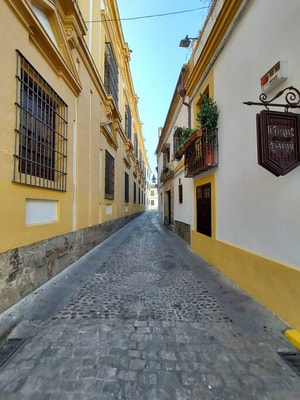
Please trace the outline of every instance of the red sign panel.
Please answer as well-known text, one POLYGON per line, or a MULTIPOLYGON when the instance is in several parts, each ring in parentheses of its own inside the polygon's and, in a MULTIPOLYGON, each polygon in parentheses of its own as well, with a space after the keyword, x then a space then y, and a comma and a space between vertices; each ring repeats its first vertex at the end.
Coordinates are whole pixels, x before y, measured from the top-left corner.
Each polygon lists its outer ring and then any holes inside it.
POLYGON ((259 114, 257 114, 257 132, 258 164, 277 176, 284 175, 300 165, 300 149, 299 132, 300 134, 299 123, 300 119, 298 114, 264 110, 259 114))

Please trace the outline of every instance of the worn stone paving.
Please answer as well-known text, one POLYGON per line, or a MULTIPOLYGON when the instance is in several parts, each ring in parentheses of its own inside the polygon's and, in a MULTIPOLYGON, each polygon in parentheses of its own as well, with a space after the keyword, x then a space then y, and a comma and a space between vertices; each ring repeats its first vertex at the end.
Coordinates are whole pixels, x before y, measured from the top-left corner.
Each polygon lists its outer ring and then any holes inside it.
POLYGON ((54 318, 63 319, 79 319, 83 318, 104 319, 118 318, 125 320, 131 319, 143 320, 176 321, 190 321, 206 323, 210 321, 227 321, 228 317, 224 313, 220 304, 208 291, 201 280, 197 279, 177 254, 171 254, 166 244, 158 233, 156 227, 152 224, 143 229, 143 225, 133 233, 130 239, 117 248, 112 256, 77 293, 69 304, 54 318))
MULTIPOLYGON (((76 319, 87 318, 111 320, 115 318, 124 320, 128 320, 181 321, 193 321, 205 324, 216 321, 228 321, 228 317, 224 313, 220 304, 207 290, 201 281, 196 281, 192 273, 184 266, 174 269, 171 273, 162 271, 155 271, 153 267, 146 265, 125 268, 122 262, 122 270, 115 268, 104 269, 95 274, 64 309, 59 312, 53 319, 76 319)), ((164 265, 165 259, 160 264, 164 265)))
MULTIPOLYGON (((165 239, 165 235, 172 235, 157 229, 153 214, 147 213, 132 222, 134 229, 104 263, 99 263, 99 268, 87 282, 75 292, 72 300, 48 320, 37 323, 36 329, 17 352, 0 370, 0 399, 75 400, 111 399, 130 400, 255 400, 295 400, 300 398, 300 378, 284 362, 277 353, 279 347, 289 348, 282 335, 276 331, 271 334, 262 329, 250 332, 234 322, 229 310, 208 290, 206 282, 193 273, 185 262, 184 246, 174 250, 165 239)), ((265 323, 270 325, 270 319, 265 323)))

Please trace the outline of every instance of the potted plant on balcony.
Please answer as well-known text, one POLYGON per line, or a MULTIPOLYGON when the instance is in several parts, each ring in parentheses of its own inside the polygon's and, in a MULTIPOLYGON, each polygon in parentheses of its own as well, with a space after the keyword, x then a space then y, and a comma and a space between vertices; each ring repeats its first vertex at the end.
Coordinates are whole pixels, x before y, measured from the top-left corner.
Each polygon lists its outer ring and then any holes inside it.
POLYGON ((191 128, 187 128, 183 127, 182 129, 181 127, 181 132, 179 137, 178 148, 176 153, 175 156, 176 159, 180 160, 182 156, 191 143, 198 137, 201 135, 201 131, 198 130, 200 129, 191 128))
POLYGON ((200 124, 202 129, 204 139, 205 159, 205 165, 214 165, 214 156, 216 143, 217 133, 217 126, 219 114, 219 110, 217 105, 215 101, 211 98, 205 94, 200 94, 201 101, 200 110, 197 114, 197 120, 200 124))

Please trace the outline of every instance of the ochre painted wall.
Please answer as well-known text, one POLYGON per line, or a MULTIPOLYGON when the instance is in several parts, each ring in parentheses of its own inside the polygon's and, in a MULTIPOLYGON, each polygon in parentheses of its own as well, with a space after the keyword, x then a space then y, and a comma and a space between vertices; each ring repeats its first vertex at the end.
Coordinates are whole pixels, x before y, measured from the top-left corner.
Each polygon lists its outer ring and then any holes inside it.
POLYGON ((219 270, 230 279, 268 308, 284 321, 296 329, 300 329, 300 315, 298 306, 300 303, 300 271, 294 268, 260 256, 245 250, 192 231, 192 238, 191 247, 195 252, 219 270))

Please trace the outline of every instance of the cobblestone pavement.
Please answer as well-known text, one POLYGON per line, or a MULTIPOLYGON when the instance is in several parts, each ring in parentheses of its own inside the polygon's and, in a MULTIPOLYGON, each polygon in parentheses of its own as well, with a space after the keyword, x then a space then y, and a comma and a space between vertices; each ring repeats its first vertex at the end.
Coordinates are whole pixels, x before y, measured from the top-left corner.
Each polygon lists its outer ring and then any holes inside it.
POLYGON ((100 257, 104 244, 93 251, 92 256, 82 260, 82 269, 89 263, 99 263, 93 273, 66 304, 62 304, 60 310, 43 321, 27 321, 26 329, 21 325, 11 332, 10 338, 22 335, 26 340, 18 350, 0 369, 0 399, 51 400, 92 400, 96 399, 149 400, 251 400, 295 400, 300 398, 300 378, 277 354, 277 350, 292 350, 282 335, 284 324, 251 299, 190 251, 187 245, 174 235, 159 225, 155 213, 145 213, 123 228, 123 240, 116 241, 117 236, 111 238, 117 245, 105 260, 100 257))

